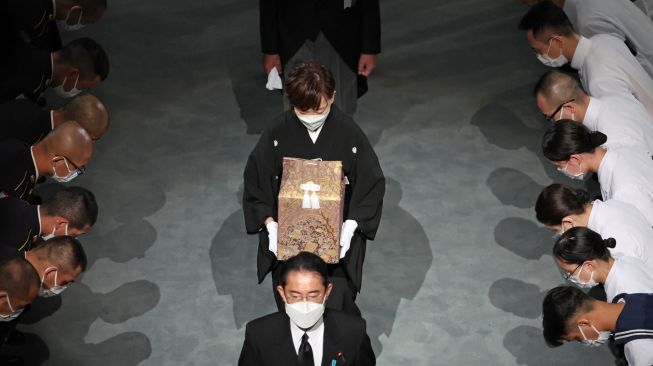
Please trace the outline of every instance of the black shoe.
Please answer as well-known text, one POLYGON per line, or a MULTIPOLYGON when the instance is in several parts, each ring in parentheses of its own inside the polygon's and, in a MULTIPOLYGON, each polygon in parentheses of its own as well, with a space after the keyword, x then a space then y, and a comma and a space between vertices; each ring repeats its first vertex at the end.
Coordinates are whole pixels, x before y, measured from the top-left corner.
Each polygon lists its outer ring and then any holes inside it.
POLYGON ((0 354, 0 364, 4 366, 24 366, 24 362, 22 358, 18 356, 6 354, 0 354))
POLYGON ((14 330, 8 337, 6 340, 6 344, 14 344, 12 345, 21 344, 25 344, 25 335, 22 331, 14 330))

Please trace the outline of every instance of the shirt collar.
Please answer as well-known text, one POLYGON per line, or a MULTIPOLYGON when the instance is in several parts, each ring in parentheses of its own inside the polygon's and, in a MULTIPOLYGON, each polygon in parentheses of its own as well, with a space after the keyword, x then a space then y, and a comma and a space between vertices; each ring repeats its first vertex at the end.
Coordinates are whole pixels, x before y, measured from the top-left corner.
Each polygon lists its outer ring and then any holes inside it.
POLYGON ((571 62, 571 67, 577 70, 580 70, 584 64, 587 56, 590 50, 592 44, 591 40, 582 36, 578 36, 580 37, 579 42, 574 52, 571 62))
POLYGON ((592 97, 590 97, 586 112, 585 111, 585 116, 583 120, 583 124, 587 126, 591 130, 596 130, 598 126, 599 111, 601 107, 601 103, 599 99, 592 97))
POLYGON ((30 146, 30 152, 31 156, 35 171, 35 175, 36 175, 35 179, 38 179, 39 177, 39 171, 34 157, 33 150, 34 145, 30 146))
POLYGON ((52 4, 53 14, 56 14, 56 0, 52 0, 52 4))
POLYGON ((53 131, 55 127, 54 124, 54 110, 51 110, 50 113, 51 130, 52 131, 53 131))
POLYGON ((51 59, 51 78, 50 76, 51 84, 54 77, 54 69, 53 54, 55 53, 50 53, 51 59))

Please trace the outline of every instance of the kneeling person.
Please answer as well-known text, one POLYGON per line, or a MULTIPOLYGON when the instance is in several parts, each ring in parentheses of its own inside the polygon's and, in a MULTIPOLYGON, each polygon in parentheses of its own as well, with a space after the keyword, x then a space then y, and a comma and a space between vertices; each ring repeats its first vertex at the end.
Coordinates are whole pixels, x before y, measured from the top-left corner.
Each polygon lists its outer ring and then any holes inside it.
POLYGON ((239 366, 280 365, 296 364, 303 366, 317 366, 325 364, 360 366, 375 365, 375 358, 366 329, 365 319, 336 310, 329 309, 325 310, 325 303, 334 286, 329 283, 327 265, 319 256, 307 252, 303 252, 287 261, 281 274, 281 283, 276 287, 285 304, 285 313, 277 312, 247 323, 245 339, 239 360, 239 366))
POLYGON ((543 334, 546 341, 550 346, 556 347, 562 345, 563 341, 578 341, 588 346, 597 346, 606 343, 612 333, 615 337, 615 344, 624 346, 625 355, 629 365, 636 366, 653 365, 653 294, 622 294, 616 297, 611 303, 595 300, 579 289, 568 286, 561 286, 550 290, 543 301, 543 334))

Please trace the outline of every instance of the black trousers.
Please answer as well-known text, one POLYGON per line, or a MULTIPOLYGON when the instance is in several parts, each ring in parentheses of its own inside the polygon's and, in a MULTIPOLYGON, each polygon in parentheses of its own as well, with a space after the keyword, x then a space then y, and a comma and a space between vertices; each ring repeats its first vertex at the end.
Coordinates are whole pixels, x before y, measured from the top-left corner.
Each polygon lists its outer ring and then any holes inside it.
MULTIPOLYGON (((332 292, 326 302, 326 307, 329 308, 343 311, 357 316, 361 316, 360 310, 355 302, 357 293, 351 284, 345 272, 340 264, 328 264, 328 270, 329 280, 333 286, 332 292)), ((285 306, 283 300, 277 290, 277 286, 281 282, 280 277, 285 262, 277 261, 274 266, 272 272, 272 284, 275 301, 280 312, 285 312, 285 306)))

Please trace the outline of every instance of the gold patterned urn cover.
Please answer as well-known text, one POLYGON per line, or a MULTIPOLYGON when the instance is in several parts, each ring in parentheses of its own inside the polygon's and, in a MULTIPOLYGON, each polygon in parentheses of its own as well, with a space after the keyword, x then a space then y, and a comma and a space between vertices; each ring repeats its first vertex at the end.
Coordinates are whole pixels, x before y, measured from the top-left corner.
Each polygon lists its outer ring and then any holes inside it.
POLYGON ((278 220, 279 224, 278 233, 278 260, 287 260, 302 251, 315 253, 328 263, 339 263, 339 241, 343 218, 344 193, 345 189, 343 178, 342 161, 334 161, 307 160, 283 157, 283 172, 279 197, 278 220))

